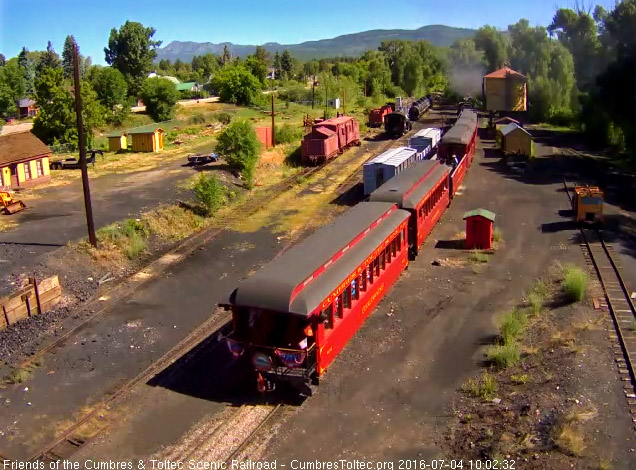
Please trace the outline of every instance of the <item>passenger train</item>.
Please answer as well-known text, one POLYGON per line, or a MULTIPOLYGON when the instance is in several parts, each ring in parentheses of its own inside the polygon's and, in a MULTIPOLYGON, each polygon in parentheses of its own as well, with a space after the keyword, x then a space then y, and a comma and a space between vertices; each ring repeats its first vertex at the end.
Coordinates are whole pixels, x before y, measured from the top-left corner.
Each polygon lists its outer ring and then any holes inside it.
POLYGON ((302 393, 309 396, 325 371, 415 257, 423 243, 454 197, 473 159, 478 125, 476 111, 466 109, 438 144, 440 159, 419 161, 387 181, 370 194, 369 201, 360 203, 289 250, 238 285, 219 306, 232 310, 233 331, 226 339, 229 350, 235 356, 250 361, 260 391, 270 390, 278 383, 289 383, 302 393))

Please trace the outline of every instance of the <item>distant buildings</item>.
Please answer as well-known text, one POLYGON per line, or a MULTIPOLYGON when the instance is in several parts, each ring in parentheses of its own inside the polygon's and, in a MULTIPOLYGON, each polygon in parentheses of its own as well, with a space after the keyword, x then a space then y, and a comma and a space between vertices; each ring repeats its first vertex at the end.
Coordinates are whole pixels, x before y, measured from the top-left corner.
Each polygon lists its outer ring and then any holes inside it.
POLYGON ((0 136, 0 186, 11 188, 32 186, 50 180, 50 173, 49 158, 52 150, 34 135, 27 131, 0 136))

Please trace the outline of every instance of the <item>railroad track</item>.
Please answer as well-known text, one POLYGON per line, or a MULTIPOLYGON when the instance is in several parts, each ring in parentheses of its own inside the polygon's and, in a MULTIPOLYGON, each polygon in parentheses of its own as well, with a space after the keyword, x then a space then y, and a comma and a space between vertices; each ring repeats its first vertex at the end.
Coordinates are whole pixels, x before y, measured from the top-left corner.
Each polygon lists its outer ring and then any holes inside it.
POLYGON ((212 342, 219 340, 219 336, 228 333, 229 322, 231 317, 229 313, 223 312, 213 315, 172 348, 165 354, 134 378, 118 389, 110 396, 94 406, 91 411, 83 415, 71 425, 65 429, 52 441, 48 443, 27 460, 32 461, 51 462, 67 459, 90 441, 82 434, 82 427, 90 424, 93 437, 108 427, 107 422, 95 433, 95 422, 100 422, 100 415, 105 409, 124 397, 138 385, 147 382, 160 372, 182 357, 185 365, 194 356, 195 351, 207 346, 212 342))
MULTIPOLYGON (((614 343, 613 351, 620 378, 623 383, 623 387, 632 421, 636 431, 636 310, 629 291, 622 277, 620 263, 615 257, 612 245, 605 242, 602 230, 594 228, 579 227, 584 243, 580 244, 584 251, 587 264, 596 273, 605 297, 604 302, 600 304, 609 311, 613 328, 610 332, 610 338, 614 343)), ((564 181, 565 190, 571 203, 573 202, 567 183, 564 181)))
POLYGON ((249 453, 253 444, 258 444, 261 437, 266 438, 267 426, 285 409, 285 405, 280 404, 247 404, 234 408, 229 406, 213 419, 204 421, 199 423, 177 443, 151 458, 158 460, 180 461, 187 465, 187 461, 206 461, 227 462, 227 469, 231 467, 230 463, 243 457, 249 453))
MULTIPOLYGON (((131 392, 137 385, 147 382, 170 365, 185 356, 184 364, 188 362, 188 356, 195 356, 194 351, 206 346, 215 338, 223 334, 223 328, 229 324, 231 317, 229 313, 220 313, 210 317, 164 355, 139 374, 112 393, 109 397, 92 407, 92 411, 84 414, 28 459, 30 461, 53 462, 67 459, 78 451, 110 425, 106 423, 95 432, 95 422, 99 422, 101 413, 131 392), (82 427, 90 424, 92 427, 91 438, 83 438, 82 427), (216 331, 218 335, 211 336, 216 331)), ((281 193, 290 189, 297 185, 301 177, 306 178, 318 172, 339 159, 332 159, 320 165, 304 169, 300 172, 268 188, 268 195, 252 203, 246 203, 240 207, 241 217, 252 215, 264 207, 281 193)), ((210 236, 210 228, 188 239, 189 252, 227 228, 236 218, 228 217, 220 224, 213 227, 214 231, 210 236)), ((276 405, 230 454, 229 459, 236 457, 249 445, 250 441, 280 409, 282 405, 276 405)), ((47 353, 52 351, 74 333, 98 315, 106 311, 106 306, 69 331, 63 336, 30 358, 28 362, 31 362, 47 353)), ((359 172, 353 171, 337 189, 339 197, 356 184, 360 178, 359 172)), ((397 140, 389 140, 379 149, 380 153, 402 141, 405 136, 397 140)), ((167 253, 173 254, 183 250, 184 243, 167 253)), ((248 405, 243 405, 240 412, 246 412, 248 405)), ((291 246, 291 242, 284 247, 283 251, 291 246)), ((237 421, 235 416, 229 422, 237 421)))

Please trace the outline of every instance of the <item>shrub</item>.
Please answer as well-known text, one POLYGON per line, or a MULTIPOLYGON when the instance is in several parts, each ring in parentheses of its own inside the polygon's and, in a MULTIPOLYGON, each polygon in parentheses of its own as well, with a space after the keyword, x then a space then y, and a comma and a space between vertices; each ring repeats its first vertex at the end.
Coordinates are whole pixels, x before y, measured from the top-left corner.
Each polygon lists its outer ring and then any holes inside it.
POLYGON ((562 288, 564 293, 569 301, 574 302, 580 301, 584 299, 587 286, 587 275, 582 269, 575 266, 566 266, 564 269, 564 275, 562 283, 562 288))
POLYGON ((489 259, 487 254, 479 250, 472 250, 470 256, 469 255, 469 260, 475 263, 487 263, 489 259))
POLYGON ((527 324, 527 318, 526 314, 518 310, 513 310, 503 315, 501 322, 500 333, 504 345, 510 344, 514 343, 524 330, 527 324))
POLYGON ((243 119, 232 123, 219 134, 218 141, 216 147, 216 152, 225 157, 229 166, 234 169, 241 172, 246 182, 246 187, 251 188, 253 184, 255 170, 261 145, 257 138, 254 130, 251 124, 243 119))
POLYGON ((14 368, 5 378, 5 382, 11 384, 18 384, 22 383, 26 381, 30 378, 31 374, 29 370, 22 368, 14 368))
POLYGON ((493 241, 498 243, 499 242, 503 241, 502 233, 500 228, 498 227, 496 227, 493 231, 493 235, 492 237, 493 241))
POLYGON ((496 378, 485 371, 479 380, 469 379, 466 383, 462 385, 462 390, 466 393, 478 398, 489 400, 493 398, 498 389, 496 378))
POLYGON ((511 382, 516 385, 522 385, 528 382, 528 378, 527 374, 518 374, 516 375, 514 374, 510 376, 510 378, 511 382))
POLYGON ((147 243, 146 239, 150 236, 150 231, 147 225, 143 222, 132 219, 127 219, 121 224, 116 223, 105 227, 97 231, 98 240, 102 242, 109 241, 119 248, 131 260, 136 258, 146 249, 147 243))
POLYGON ((300 141, 302 137, 302 129, 297 127, 292 126, 288 124, 284 124, 281 126, 276 126, 275 131, 275 139, 277 144, 291 143, 300 141))
POLYGON ((196 113, 188 119, 188 124, 204 124, 206 121, 205 116, 201 113, 196 113))
POLYGON ((206 176, 205 174, 201 174, 198 181, 194 187, 194 192, 196 199, 205 209, 207 215, 211 215, 219 209, 225 200, 225 188, 215 175, 206 176))
POLYGON ((216 120, 222 124, 226 125, 230 124, 232 118, 231 114, 230 114, 226 112, 221 112, 215 115, 216 120))
POLYGON ((491 345, 488 349, 486 353, 488 361, 500 368, 505 368, 515 364, 520 360, 520 349, 515 340, 506 344, 501 344, 491 345))

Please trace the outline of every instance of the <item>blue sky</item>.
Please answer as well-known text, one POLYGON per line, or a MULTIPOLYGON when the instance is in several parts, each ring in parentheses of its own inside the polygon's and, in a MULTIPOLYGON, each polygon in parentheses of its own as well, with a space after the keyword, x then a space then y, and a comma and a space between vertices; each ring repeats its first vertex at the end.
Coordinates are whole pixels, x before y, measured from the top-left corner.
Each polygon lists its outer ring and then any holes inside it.
MULTIPOLYGON (((127 20, 138 21, 157 30, 155 37, 165 45, 174 40, 206 42, 230 42, 242 44, 261 44, 267 42, 292 43, 326 38, 370 29, 415 28, 429 24, 445 24, 451 26, 476 28, 487 23, 502 28, 525 17, 534 25, 546 25, 550 23, 556 6, 572 6, 574 0, 454 0, 450 1, 410 0, 363 0, 359 1, 311 0, 232 0, 187 2, 156 0, 38 0, 0 0, 0 51, 8 58, 17 55, 24 45, 30 50, 45 50, 47 40, 51 40, 56 51, 60 54, 66 34, 74 34, 83 54, 91 55, 94 63, 104 64, 104 49, 112 27, 118 27, 127 20)), ((614 0, 601 0, 597 2, 609 8, 614 5, 614 0)))

